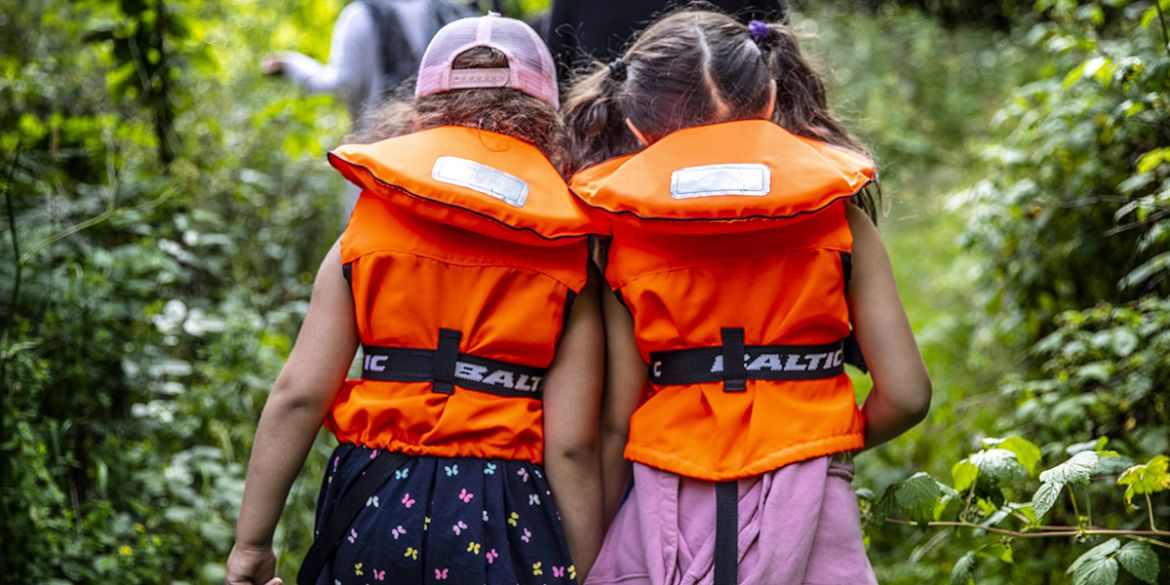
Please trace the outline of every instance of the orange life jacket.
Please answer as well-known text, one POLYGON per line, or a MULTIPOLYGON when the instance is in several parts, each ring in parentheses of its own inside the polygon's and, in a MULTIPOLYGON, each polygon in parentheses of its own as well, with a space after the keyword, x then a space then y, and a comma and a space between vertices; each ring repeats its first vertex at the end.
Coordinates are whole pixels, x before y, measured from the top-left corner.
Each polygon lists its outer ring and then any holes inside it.
POLYGON ((638 350, 649 365, 650 395, 632 416, 626 458, 685 476, 718 482, 752 476, 804 459, 863 447, 862 421, 850 380, 843 370, 845 340, 852 330, 844 290, 849 273, 852 236, 845 217, 845 202, 873 179, 873 164, 857 155, 816 141, 794 136, 770 121, 751 120, 691 128, 670 134, 637 154, 611 160, 579 173, 572 181, 573 191, 610 222, 612 238, 607 258, 606 280, 632 314, 638 350))
POLYGON ((441 127, 366 145, 344 145, 328 155, 332 165, 364 190, 341 238, 341 257, 353 293, 357 328, 363 348, 362 377, 346 381, 325 422, 340 441, 415 455, 460 456, 541 461, 543 444, 541 394, 544 370, 551 364, 572 300, 586 283, 587 235, 594 231, 589 217, 571 196, 563 179, 537 148, 509 136, 459 127, 441 127))

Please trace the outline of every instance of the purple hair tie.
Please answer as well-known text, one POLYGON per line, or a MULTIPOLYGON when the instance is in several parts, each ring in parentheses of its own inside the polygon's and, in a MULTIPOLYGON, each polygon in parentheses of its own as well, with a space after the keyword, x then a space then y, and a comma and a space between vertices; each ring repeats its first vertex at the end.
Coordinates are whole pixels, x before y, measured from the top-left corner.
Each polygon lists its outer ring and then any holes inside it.
POLYGON ((752 38, 755 43, 760 44, 764 43, 770 36, 772 32, 768 24, 762 21, 756 20, 751 20, 748 24, 748 28, 752 38))

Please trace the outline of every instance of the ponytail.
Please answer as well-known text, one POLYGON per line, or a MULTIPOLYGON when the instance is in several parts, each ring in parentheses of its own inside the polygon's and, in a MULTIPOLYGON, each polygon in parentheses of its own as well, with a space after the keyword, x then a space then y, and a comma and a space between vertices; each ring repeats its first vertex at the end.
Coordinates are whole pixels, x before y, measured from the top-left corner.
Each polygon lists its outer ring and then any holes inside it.
MULTIPOLYGON (((872 154, 831 114, 827 101, 825 86, 821 77, 802 56, 795 32, 787 25, 777 23, 768 25, 767 34, 758 34, 755 29, 748 30, 762 50, 772 77, 776 84, 776 103, 773 120, 791 133, 850 150, 872 159, 872 154)), ((876 177, 874 183, 853 197, 853 202, 866 212, 876 225, 882 194, 876 177)))
POLYGON ((595 60, 588 68, 577 72, 570 91, 562 110, 562 117, 569 135, 569 147, 572 173, 613 157, 633 153, 641 147, 626 125, 620 102, 621 87, 625 80, 625 63, 619 58, 607 65, 595 60))
MULTIPOLYGON (((608 65, 596 61, 577 75, 561 112, 568 131, 573 172, 616 156, 634 153, 642 147, 625 123, 629 118, 650 144, 676 130, 707 124, 761 118, 771 105, 771 81, 777 89, 773 121, 793 134, 830 144, 872 158, 862 144, 832 115, 828 107, 824 83, 800 52, 796 34, 785 24, 753 21, 746 26, 722 12, 687 7, 674 11, 644 30, 617 60, 608 65)), ((875 186, 855 196, 854 201, 876 221, 880 191, 875 186)))

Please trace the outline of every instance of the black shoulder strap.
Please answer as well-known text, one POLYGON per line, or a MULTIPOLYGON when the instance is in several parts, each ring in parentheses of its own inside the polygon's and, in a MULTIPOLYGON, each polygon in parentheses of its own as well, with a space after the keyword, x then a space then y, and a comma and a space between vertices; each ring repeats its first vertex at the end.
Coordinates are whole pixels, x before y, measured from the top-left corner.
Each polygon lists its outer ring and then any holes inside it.
MULTIPOLYGON (((476 16, 476 11, 464 3, 453 2, 449 0, 429 0, 428 4, 432 13, 437 20, 438 28, 459 19, 469 17, 476 16)), ((493 7, 496 12, 503 12, 499 8, 493 7)))
POLYGON ((313 585, 351 524, 371 496, 410 458, 403 453, 382 451, 367 467, 362 474, 344 494, 338 505, 324 522, 302 564, 297 576, 297 585, 313 585))
POLYGON ((369 10, 375 24, 379 41, 379 53, 382 66, 382 93, 391 92, 406 78, 414 74, 421 56, 414 53, 403 31, 403 25, 394 9, 387 0, 360 0, 369 10))
MULTIPOLYGON (((868 373, 868 368, 861 349, 857 341, 855 332, 851 331, 849 336, 845 339, 844 350, 844 358, 845 362, 859 369, 864 373, 868 373)), ((846 290, 852 277, 853 267, 851 254, 846 252, 840 252, 840 257, 846 290)))

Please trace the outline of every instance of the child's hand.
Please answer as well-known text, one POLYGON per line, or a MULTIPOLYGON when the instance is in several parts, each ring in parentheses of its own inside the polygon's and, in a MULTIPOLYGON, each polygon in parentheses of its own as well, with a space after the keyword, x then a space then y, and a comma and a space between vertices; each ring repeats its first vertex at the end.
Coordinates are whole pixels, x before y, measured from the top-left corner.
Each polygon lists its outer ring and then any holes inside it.
POLYGON ((226 565, 225 585, 282 585, 283 581, 275 576, 276 558, 271 546, 251 546, 238 543, 232 549, 226 565))

